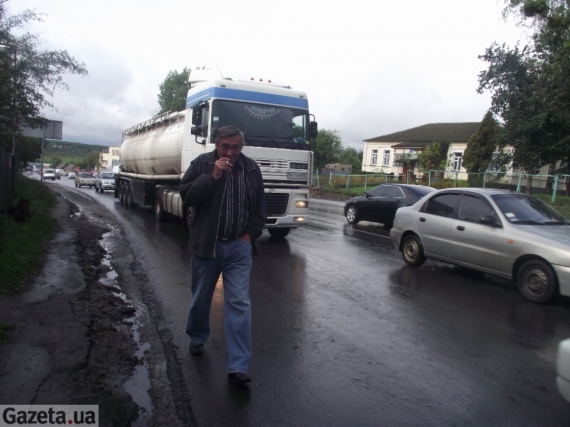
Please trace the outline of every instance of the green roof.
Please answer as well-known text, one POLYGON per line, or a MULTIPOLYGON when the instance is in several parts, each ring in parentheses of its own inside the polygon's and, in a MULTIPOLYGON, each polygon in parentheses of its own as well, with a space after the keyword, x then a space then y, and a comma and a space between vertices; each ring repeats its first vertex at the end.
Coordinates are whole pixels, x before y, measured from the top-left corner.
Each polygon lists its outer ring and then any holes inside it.
POLYGON ((471 136, 478 131, 481 122, 465 122, 463 123, 433 123, 390 134, 364 140, 366 142, 384 142, 401 143, 396 145, 401 148, 408 147, 423 147, 431 145, 434 142, 468 142, 471 136))

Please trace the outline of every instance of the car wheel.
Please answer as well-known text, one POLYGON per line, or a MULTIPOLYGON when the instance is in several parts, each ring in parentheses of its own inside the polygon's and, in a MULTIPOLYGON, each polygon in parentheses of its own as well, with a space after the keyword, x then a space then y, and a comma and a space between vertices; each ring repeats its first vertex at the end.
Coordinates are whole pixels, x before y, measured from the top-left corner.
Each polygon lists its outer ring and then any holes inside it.
POLYGON ((357 208, 353 205, 352 205, 347 208, 346 215, 347 221, 351 224, 357 224, 359 221, 358 216, 358 212, 357 208))
POLYGON ((289 233, 290 232, 290 228, 269 228, 268 231, 271 236, 277 238, 282 238, 286 237, 289 233))
POLYGON ((159 191, 158 190, 155 194, 154 205, 154 209, 155 219, 157 222, 161 222, 165 221, 166 217, 166 212, 163 210, 162 205, 162 199, 161 195, 159 191))
POLYGON ((421 242, 417 235, 408 235, 404 240, 402 247, 402 255, 404 260, 408 265, 416 267, 420 266, 424 263, 426 259, 423 251, 423 247, 421 242))
POLYGON ((557 290, 557 285, 555 275, 550 265, 542 260, 534 259, 525 262, 518 271, 517 278, 517 283, 519 291, 523 297, 530 301, 537 303, 546 303, 554 296, 557 290))

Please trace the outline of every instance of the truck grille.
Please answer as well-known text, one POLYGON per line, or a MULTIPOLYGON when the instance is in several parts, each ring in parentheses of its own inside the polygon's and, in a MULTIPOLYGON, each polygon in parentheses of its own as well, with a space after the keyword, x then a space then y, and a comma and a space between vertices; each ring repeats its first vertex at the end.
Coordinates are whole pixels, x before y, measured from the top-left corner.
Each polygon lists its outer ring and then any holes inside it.
POLYGON ((283 216, 287 212, 287 208, 288 204, 289 194, 285 193, 266 193, 265 196, 266 209, 268 217, 277 216, 283 216))
POLYGON ((270 159, 255 159, 256 162, 260 168, 263 167, 277 169, 289 169, 289 161, 284 160, 270 159))

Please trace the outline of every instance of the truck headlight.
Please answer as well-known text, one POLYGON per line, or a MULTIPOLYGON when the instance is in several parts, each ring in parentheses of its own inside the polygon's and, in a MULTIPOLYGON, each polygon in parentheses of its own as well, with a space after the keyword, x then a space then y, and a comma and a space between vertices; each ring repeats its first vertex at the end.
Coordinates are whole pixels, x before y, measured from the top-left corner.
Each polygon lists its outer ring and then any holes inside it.
POLYGON ((300 200, 298 201, 296 201, 296 208, 304 209, 308 208, 308 201, 300 200))

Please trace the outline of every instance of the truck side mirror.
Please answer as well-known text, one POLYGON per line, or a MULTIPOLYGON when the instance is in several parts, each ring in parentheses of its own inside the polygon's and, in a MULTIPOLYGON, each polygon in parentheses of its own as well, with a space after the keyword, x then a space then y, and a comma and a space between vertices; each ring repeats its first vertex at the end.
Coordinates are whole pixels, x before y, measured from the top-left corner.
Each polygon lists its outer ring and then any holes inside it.
POLYGON ((201 126, 192 126, 190 131, 192 135, 199 136, 201 136, 203 132, 203 130, 201 126))
POLYGON ((313 140, 318 137, 318 127, 317 122, 313 121, 311 121, 309 125, 309 137, 312 141, 313 140))
MULTIPOLYGON (((200 126, 202 123, 202 108, 200 104, 198 104, 193 107, 192 112, 192 124, 195 126, 200 126)), ((194 134, 194 132, 191 133, 194 134)))

